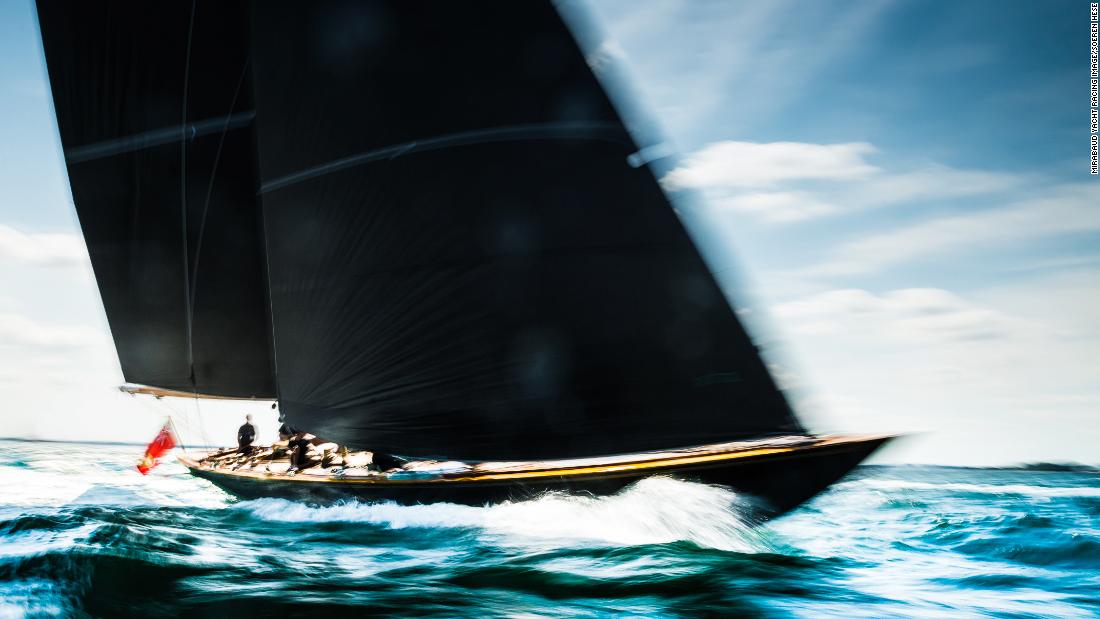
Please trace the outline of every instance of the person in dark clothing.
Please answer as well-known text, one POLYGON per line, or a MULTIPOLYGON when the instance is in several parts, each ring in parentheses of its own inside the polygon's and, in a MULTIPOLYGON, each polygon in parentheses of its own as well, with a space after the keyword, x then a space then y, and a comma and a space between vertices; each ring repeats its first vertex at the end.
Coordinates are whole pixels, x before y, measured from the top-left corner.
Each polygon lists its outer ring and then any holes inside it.
POLYGON ((290 471, 298 470, 306 467, 307 463, 307 454, 309 449, 312 444, 313 435, 303 432, 298 432, 291 437, 288 442, 288 449, 290 453, 290 471))
POLYGON ((245 454, 250 454, 252 450, 252 444, 256 436, 256 430, 252 422, 252 415, 248 413, 244 424, 239 428, 237 437, 238 443, 238 453, 245 454))

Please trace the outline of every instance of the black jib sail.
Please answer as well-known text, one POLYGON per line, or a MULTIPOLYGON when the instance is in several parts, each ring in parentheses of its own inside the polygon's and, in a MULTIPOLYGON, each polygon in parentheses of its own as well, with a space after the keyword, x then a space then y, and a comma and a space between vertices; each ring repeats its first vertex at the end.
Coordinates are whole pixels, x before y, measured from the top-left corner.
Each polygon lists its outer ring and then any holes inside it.
POLYGON ((41 0, 38 13, 71 189, 125 378, 131 382, 209 395, 270 398, 275 395, 252 128, 254 113, 247 48, 246 12, 236 3, 202 2, 73 2, 41 0))
POLYGON ((164 387, 267 395, 273 381, 290 422, 335 441, 399 454, 467 459, 540 459, 660 449, 802 430, 648 167, 628 163, 638 149, 551 1, 491 0, 474 4, 418 1, 256 3, 243 10, 230 3, 58 4, 40 0, 39 11, 73 191, 127 379, 164 387), (269 308, 278 371, 267 367, 269 308), (196 373, 189 387, 188 329, 196 373), (222 368, 201 377, 202 363, 222 368))

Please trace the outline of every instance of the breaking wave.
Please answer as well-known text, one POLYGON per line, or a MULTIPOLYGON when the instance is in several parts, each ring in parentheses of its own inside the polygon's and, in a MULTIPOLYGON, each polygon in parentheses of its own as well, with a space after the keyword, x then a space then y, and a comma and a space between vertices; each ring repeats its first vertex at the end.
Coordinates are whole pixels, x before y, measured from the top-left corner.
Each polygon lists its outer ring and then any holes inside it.
POLYGON ((745 516, 747 510, 737 494, 726 489, 659 477, 643 480, 610 497, 574 496, 551 492, 531 500, 476 507, 444 503, 407 506, 389 502, 379 503, 350 502, 318 507, 280 499, 264 499, 242 502, 237 506, 264 520, 287 522, 344 522, 365 523, 396 529, 420 527, 473 529, 491 536, 499 536, 502 542, 538 544, 540 540, 555 543, 565 541, 619 545, 661 544, 679 541, 691 542, 701 547, 745 553, 773 550, 745 516))

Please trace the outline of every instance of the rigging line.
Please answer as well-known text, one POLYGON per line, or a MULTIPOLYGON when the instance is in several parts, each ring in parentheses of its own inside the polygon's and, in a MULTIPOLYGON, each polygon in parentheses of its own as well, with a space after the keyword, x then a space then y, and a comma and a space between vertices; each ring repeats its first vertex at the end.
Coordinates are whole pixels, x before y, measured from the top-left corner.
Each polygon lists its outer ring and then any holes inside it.
POLYGON ((182 116, 181 121, 180 188, 182 245, 184 276, 184 287, 186 307, 185 318, 188 355, 189 377, 193 391, 197 394, 197 389, 194 372, 192 321, 190 294, 191 289, 189 276, 190 264, 188 253, 187 204, 186 179, 187 127, 187 108, 192 41, 196 7, 196 1, 192 0, 186 51, 181 109, 182 116))
POLYGON ((249 59, 246 59, 239 78, 223 127, 215 155, 201 216, 194 260, 190 279, 189 312, 193 316, 197 295, 197 278, 207 216, 218 167, 226 136, 229 130, 229 124, 245 78, 249 64, 249 59))
MULTIPOLYGON (((195 413, 203 442, 210 444, 202 419, 194 367, 193 328, 193 310, 189 250, 187 187, 186 167, 187 163, 187 108, 189 88, 190 65, 196 9, 196 0, 192 0, 185 59, 184 76, 181 107, 180 178, 181 226, 184 277, 184 286, 186 310, 185 315, 189 376, 195 404, 195 413)), ((224 141, 224 128, 222 138, 224 141)))
POLYGON ((195 414, 197 423, 201 437, 205 446, 213 446, 206 431, 201 412, 201 409, 199 405, 199 398, 196 396, 193 400, 195 407, 195 414))
POLYGON ((172 416, 168 416, 168 420, 171 430, 180 444, 179 446, 183 449, 184 453, 189 456, 190 454, 187 448, 186 443, 183 439, 178 429, 172 416))
POLYGON ((168 399, 158 397, 154 397, 153 401, 167 410, 170 417, 173 416, 173 424, 177 418, 181 424, 182 423, 189 434, 203 446, 209 446, 212 444, 206 431, 202 419, 197 410, 195 418, 192 418, 192 414, 186 409, 186 403, 183 408, 178 408, 170 403, 168 399))
MULTIPOLYGON (((276 404, 281 404, 277 348, 275 333, 275 315, 271 291, 271 272, 266 217, 264 211, 262 194, 259 198, 260 217, 262 229, 262 243, 265 266, 265 283, 268 306, 271 335, 271 348, 276 404)), ((280 405, 278 409, 280 422, 284 419, 285 412, 280 405)))
POLYGON ((167 409, 167 417, 175 433, 177 438, 180 442, 180 446, 186 454, 189 454, 186 444, 187 442, 176 423, 176 418, 178 416, 190 433, 194 426, 186 418, 185 414, 177 410, 171 405, 159 398, 154 398, 153 402, 167 409))

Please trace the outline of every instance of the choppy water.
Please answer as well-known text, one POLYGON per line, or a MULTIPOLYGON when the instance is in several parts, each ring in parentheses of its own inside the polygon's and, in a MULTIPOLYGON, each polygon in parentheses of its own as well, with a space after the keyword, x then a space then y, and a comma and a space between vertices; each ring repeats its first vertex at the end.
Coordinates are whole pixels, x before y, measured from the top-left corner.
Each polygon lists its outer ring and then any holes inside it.
POLYGON ((646 480, 611 498, 547 496, 531 501, 480 508, 442 504, 406 507, 382 503, 313 507, 281 500, 237 501, 169 462, 144 479, 132 469, 140 448, 0 441, 0 616, 282 616, 368 614, 456 617, 751 616, 776 617, 1100 617, 1100 475, 1084 473, 972 470, 926 467, 865 467, 799 511, 762 528, 751 528, 738 516, 738 498, 728 490, 661 478, 646 480))

